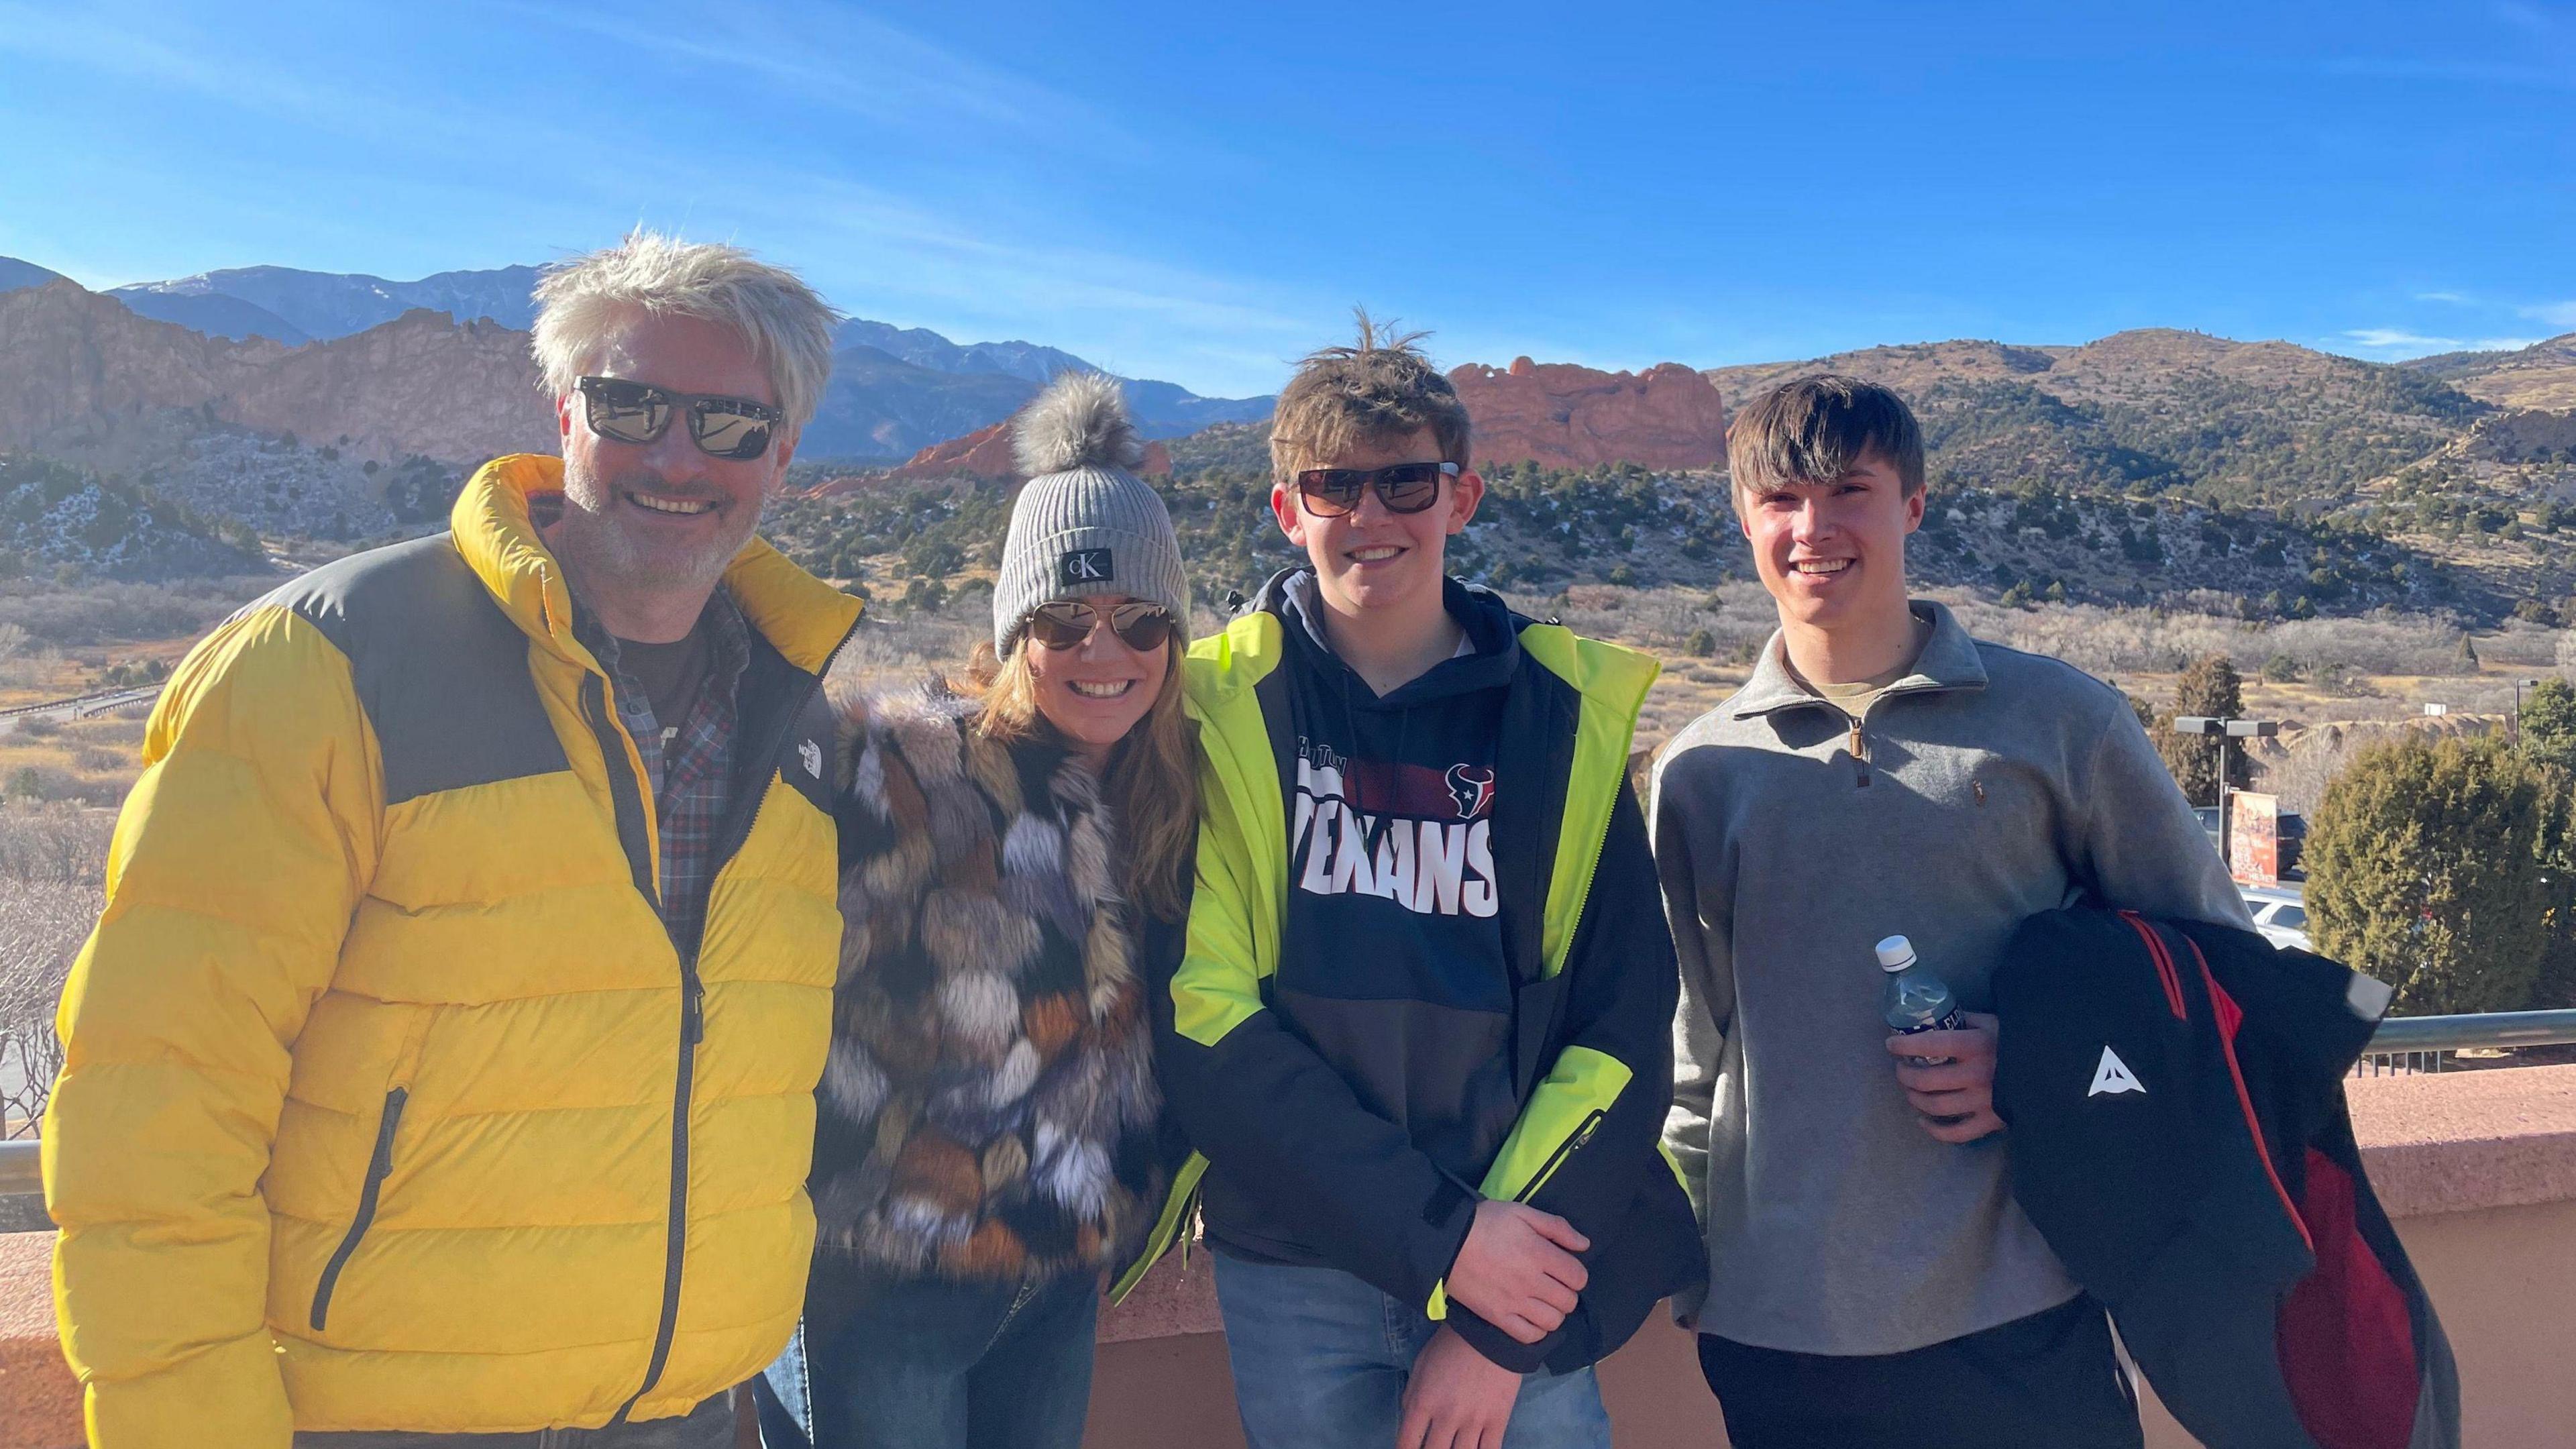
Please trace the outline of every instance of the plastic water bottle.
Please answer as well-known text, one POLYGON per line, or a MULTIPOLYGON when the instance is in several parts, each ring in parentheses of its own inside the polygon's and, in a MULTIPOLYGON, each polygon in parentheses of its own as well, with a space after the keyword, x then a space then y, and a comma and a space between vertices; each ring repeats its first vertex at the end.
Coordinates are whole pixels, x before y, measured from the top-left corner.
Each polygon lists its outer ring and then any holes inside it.
MULTIPOLYGON (((1891 1031, 1901 1034, 1957 1029, 1964 1024, 1951 990, 1943 980, 1920 964, 1910 940, 1901 934, 1882 939, 1875 947, 1877 960, 1886 975, 1882 999, 1883 1018, 1891 1031)), ((1950 1058, 1912 1057, 1905 1059, 1917 1067, 1945 1064, 1950 1058)))

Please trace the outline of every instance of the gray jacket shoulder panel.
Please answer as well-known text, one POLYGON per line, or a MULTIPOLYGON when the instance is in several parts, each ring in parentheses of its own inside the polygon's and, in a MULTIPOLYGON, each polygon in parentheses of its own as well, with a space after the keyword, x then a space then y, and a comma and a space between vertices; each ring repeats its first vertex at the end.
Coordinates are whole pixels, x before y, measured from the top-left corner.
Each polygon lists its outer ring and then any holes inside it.
POLYGON ((272 592, 260 604, 292 611, 326 636, 349 660, 355 692, 379 741, 388 807, 421 795, 565 770, 569 759, 536 691, 528 662, 529 638, 502 610, 444 532, 337 560, 272 592))

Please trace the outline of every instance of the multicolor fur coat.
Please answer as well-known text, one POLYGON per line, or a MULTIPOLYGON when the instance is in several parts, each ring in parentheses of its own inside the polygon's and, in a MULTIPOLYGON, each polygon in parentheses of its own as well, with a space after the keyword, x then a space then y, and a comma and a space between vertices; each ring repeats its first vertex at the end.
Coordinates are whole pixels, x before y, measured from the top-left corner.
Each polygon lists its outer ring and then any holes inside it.
POLYGON ((1143 984, 1113 867, 1114 829, 1091 772, 1052 744, 1001 745, 972 731, 974 705, 929 687, 900 697, 835 701, 841 724, 838 813, 845 927, 811 1187, 819 1219, 818 1252, 848 1254, 905 1276, 1014 1281, 1123 1263, 1150 1230, 1165 1180, 1143 984))

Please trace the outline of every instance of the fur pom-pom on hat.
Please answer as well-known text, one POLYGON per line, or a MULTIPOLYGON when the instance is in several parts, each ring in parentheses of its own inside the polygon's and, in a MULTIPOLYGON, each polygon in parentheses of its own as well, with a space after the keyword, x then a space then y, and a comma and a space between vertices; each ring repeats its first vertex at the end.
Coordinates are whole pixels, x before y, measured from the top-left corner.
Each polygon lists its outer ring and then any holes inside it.
POLYGON ((1135 474, 1146 453, 1117 379, 1097 373, 1065 373, 1054 380, 1013 424, 1016 459, 1028 477, 1014 502, 994 594, 994 649, 1006 655, 1032 610, 1048 600, 1121 595, 1161 604, 1186 626, 1188 611, 1187 581, 1172 523, 1155 489, 1135 474))
POLYGON ((1058 376, 1021 414, 1014 425, 1014 453, 1023 475, 1032 478, 1088 467, 1110 467, 1132 472, 1142 465, 1147 450, 1130 417, 1120 382, 1104 373, 1067 372, 1058 376))

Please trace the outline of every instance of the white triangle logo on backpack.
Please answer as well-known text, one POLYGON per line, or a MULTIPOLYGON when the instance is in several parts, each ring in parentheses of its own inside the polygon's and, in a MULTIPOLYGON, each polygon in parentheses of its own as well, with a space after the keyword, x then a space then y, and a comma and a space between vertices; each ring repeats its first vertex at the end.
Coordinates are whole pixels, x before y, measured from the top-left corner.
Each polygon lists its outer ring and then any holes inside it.
POLYGON ((2087 1097, 2128 1092, 2144 1093, 2145 1089, 2124 1062, 2110 1047, 2106 1045, 2087 1093, 2087 1097))

